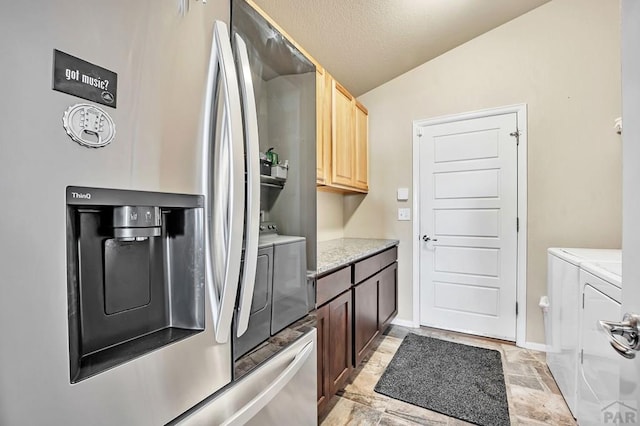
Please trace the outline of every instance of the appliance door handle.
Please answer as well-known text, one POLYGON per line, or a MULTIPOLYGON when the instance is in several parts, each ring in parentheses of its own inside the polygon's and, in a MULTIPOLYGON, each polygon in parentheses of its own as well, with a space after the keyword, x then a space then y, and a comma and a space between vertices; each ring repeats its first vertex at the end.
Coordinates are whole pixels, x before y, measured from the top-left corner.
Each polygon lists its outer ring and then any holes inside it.
POLYGON ((255 95, 246 45, 244 40, 236 33, 234 37, 235 45, 234 53, 236 57, 243 111, 246 159, 246 215, 244 263, 241 276, 240 295, 237 324, 237 337, 242 336, 247 331, 253 297, 256 274, 259 232, 260 184, 259 141, 255 95))
POLYGON ((201 184, 205 197, 205 279, 212 311, 216 341, 225 344, 229 338, 240 271, 242 251, 244 208, 244 163, 242 117, 237 79, 227 26, 224 22, 215 21, 207 81, 202 150, 201 184), (219 100, 223 102, 223 109, 217 110, 219 100), (217 92, 223 99, 218 99, 217 92))
POLYGON ((630 313, 626 313, 623 317, 623 322, 618 322, 599 320, 598 322, 599 326, 606 334, 609 340, 610 345, 622 356, 628 359, 632 359, 636 357, 636 352, 640 351, 640 315, 630 313), (619 340, 616 336, 620 336, 619 340))
POLYGON ((290 381, 297 373, 314 350, 314 341, 308 343, 302 348, 291 362, 273 382, 232 416, 225 421, 221 426, 236 426, 243 425, 251 419, 271 401, 290 381))

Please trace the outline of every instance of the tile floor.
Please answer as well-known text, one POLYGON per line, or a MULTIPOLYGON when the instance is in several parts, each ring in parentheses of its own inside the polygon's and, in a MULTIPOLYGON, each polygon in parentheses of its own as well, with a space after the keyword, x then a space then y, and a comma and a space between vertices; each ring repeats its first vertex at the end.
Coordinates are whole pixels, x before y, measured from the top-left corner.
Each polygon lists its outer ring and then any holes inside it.
POLYGON ((378 336, 375 351, 368 356, 359 368, 354 371, 347 387, 331 400, 327 411, 320 421, 321 426, 362 425, 468 425, 469 423, 390 398, 374 392, 374 387, 398 348, 404 336, 409 332, 480 347, 497 350, 501 353, 506 385, 510 416, 512 425, 572 425, 576 424, 545 363, 545 353, 523 349, 501 341, 428 328, 412 329, 392 325, 384 335, 378 336))

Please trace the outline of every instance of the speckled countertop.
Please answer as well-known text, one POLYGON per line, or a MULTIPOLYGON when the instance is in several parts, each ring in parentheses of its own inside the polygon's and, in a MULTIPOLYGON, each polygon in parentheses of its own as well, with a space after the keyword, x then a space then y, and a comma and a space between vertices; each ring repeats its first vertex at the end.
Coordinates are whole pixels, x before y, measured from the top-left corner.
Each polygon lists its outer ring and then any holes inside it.
POLYGON ((345 238, 320 242, 317 244, 317 276, 339 268, 353 262, 399 244, 399 240, 385 239, 345 238))

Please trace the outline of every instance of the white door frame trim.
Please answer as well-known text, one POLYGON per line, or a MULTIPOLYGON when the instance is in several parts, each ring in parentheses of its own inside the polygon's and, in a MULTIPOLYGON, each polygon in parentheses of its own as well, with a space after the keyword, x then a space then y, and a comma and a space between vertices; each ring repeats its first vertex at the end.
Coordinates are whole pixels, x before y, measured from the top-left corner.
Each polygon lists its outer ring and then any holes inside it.
POLYGON ((517 163, 517 209, 519 220, 519 227, 517 246, 517 267, 516 300, 518 307, 518 314, 516 320, 516 345, 522 347, 526 346, 526 318, 527 294, 526 277, 527 255, 527 104, 517 104, 502 107, 413 121, 413 208, 414 212, 413 229, 413 308, 413 321, 414 327, 420 327, 420 265, 419 261, 420 233, 419 222, 420 218, 419 181, 419 147, 420 139, 417 128, 447 123, 510 113, 516 113, 519 133, 519 143, 517 163))

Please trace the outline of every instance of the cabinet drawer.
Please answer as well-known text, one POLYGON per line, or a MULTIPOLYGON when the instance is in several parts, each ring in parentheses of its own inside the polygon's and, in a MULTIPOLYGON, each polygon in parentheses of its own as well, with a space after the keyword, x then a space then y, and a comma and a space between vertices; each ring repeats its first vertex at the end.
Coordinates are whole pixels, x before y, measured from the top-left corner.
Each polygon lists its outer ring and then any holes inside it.
POLYGON ((351 267, 349 266, 318 279, 317 282, 317 287, 316 306, 321 306, 345 291, 350 289, 351 285, 351 267))
POLYGON ((397 259, 397 246, 395 246, 383 252, 378 255, 380 258, 380 270, 381 270, 395 262, 397 259))
POLYGON ((380 271, 382 269, 396 261, 397 257, 397 247, 394 247, 365 259, 354 264, 354 283, 358 283, 380 271))

